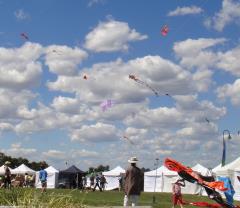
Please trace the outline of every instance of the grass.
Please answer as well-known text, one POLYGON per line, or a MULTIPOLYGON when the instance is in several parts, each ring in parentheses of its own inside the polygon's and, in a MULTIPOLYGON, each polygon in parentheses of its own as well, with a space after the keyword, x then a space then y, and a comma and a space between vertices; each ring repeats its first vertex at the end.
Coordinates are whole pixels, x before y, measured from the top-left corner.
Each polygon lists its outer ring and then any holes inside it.
MULTIPOLYGON (((18 188, 10 190, 0 189, 0 205, 6 205, 26 207, 39 208, 79 208, 83 208, 87 206, 122 206, 124 196, 123 192, 114 191, 98 192, 81 192, 78 190, 56 189, 51 190, 47 190, 47 193, 41 194, 39 189, 18 188)), ((172 197, 171 193, 155 193, 156 203, 152 204, 153 198, 153 193, 141 193, 139 205, 145 205, 152 206, 155 208, 167 208, 172 207, 171 198, 172 197)), ((215 203, 206 197, 193 195, 184 195, 184 201, 206 201, 211 203, 215 203)), ((189 208, 194 208, 191 206, 186 206, 189 208)), ((240 205, 239 201, 237 204, 240 205)))

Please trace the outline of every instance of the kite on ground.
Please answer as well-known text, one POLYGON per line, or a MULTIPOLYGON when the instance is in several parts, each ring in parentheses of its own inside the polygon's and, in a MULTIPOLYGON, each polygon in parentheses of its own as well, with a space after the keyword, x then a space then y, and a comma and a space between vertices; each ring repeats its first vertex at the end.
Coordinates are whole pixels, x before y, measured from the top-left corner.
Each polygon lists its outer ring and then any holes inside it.
POLYGON ((21 33, 20 35, 23 39, 28 40, 29 40, 29 38, 27 34, 25 33, 21 33))
POLYGON ((161 30, 162 37, 163 36, 167 36, 167 35, 169 31, 169 27, 166 25, 164 25, 161 30))
POLYGON ((102 109, 103 112, 112 107, 114 103, 112 100, 107 100, 103 101, 100 105, 102 109))
POLYGON ((203 202, 191 202, 191 205, 203 207, 220 208, 239 208, 239 206, 235 206, 231 204, 230 204, 224 200, 223 199, 218 191, 226 191, 229 189, 224 186, 224 182, 222 181, 215 181, 214 177, 212 176, 203 176, 197 172, 192 170, 190 167, 187 167, 176 161, 172 159, 168 158, 166 158, 164 162, 165 167, 166 167, 170 170, 177 172, 180 177, 187 181, 191 183, 196 183, 204 188, 209 198, 213 200, 218 203, 218 205, 214 204, 210 204, 203 202))

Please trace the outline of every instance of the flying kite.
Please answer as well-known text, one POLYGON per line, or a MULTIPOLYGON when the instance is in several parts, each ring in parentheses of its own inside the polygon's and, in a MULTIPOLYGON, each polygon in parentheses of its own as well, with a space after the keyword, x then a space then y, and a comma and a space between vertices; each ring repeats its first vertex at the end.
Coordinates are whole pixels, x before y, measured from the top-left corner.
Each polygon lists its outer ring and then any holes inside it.
POLYGON ((28 40, 29 40, 29 38, 27 34, 25 33, 21 33, 20 35, 23 39, 28 40))
POLYGON ((139 79, 134 75, 130 74, 129 77, 129 79, 131 79, 135 81, 140 84, 144 85, 145 86, 151 90, 152 90, 154 94, 158 97, 159 95, 157 91, 146 83, 147 82, 142 81, 139 79))
POLYGON ((133 140, 129 140, 131 139, 125 135, 122 137, 127 140, 133 145, 135 144, 131 141, 133 140))
POLYGON ((211 123, 210 122, 208 118, 205 118, 205 120, 207 123, 211 123))
POLYGON ((163 36, 167 36, 167 35, 169 31, 169 27, 166 25, 164 25, 161 30, 162 37, 163 36))
POLYGON ((104 101, 100 104, 100 108, 101 107, 103 112, 112 107, 114 103, 113 102, 112 100, 106 100, 104 101))

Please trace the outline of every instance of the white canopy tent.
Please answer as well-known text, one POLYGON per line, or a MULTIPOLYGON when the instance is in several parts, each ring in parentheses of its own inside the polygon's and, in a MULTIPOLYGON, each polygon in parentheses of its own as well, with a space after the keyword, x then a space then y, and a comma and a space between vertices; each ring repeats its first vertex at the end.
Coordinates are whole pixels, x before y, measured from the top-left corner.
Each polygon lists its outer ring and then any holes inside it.
MULTIPOLYGON (((5 173, 5 169, 3 164, 0 168, 0 175, 4 175, 5 173)), ((12 170, 14 170, 9 167, 11 174, 12 172, 12 170)))
POLYGON ((228 177, 230 178, 235 191, 234 199, 236 200, 240 200, 240 181, 238 180, 238 176, 240 176, 240 157, 230 163, 222 167, 221 164, 216 167, 212 170, 217 176, 221 176, 228 177))
POLYGON ((105 176, 107 184, 105 185, 105 189, 107 190, 111 190, 115 189, 119 187, 119 181, 120 175, 125 173, 126 171, 122 168, 119 166, 117 166, 117 167, 109 171, 108 171, 101 173, 105 176))
POLYGON ((16 168, 11 171, 12 174, 16 174, 17 176, 17 174, 24 175, 26 173, 30 175, 33 175, 37 172, 28 167, 24 164, 23 164, 21 165, 20 166, 16 168))
MULTIPOLYGON (((47 178, 47 188, 57 188, 58 184, 58 179, 59 171, 52 166, 49 166, 49 167, 45 169, 48 175, 47 178)), ((35 183, 36 188, 41 188, 41 183, 39 179, 39 170, 36 174, 36 178, 35 183)))
POLYGON ((162 166, 158 168, 158 169, 147 172, 144 173, 144 192, 171 192, 172 188, 172 184, 171 184, 178 176, 178 174, 176 172, 168 170, 165 166, 162 166))

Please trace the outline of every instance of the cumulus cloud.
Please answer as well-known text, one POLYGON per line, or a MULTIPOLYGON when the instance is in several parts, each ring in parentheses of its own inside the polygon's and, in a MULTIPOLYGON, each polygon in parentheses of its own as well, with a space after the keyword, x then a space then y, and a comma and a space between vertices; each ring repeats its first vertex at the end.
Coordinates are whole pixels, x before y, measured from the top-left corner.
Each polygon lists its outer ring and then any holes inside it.
POLYGON ((226 84, 222 86, 217 88, 217 92, 218 98, 223 99, 221 100, 225 100, 228 96, 230 98, 233 105, 240 105, 240 79, 238 79, 232 84, 226 84))
POLYGON ((18 10, 14 12, 15 17, 19 20, 25 20, 30 18, 30 15, 22 9, 18 9, 18 10))
POLYGON ((3 149, 0 151, 7 155, 9 155, 15 157, 31 157, 37 153, 37 150, 34 148, 28 148, 22 147, 22 144, 20 143, 15 143, 14 145, 13 143, 9 149, 3 149))
POLYGON ((89 142, 93 142, 116 141, 118 138, 118 131, 116 127, 110 124, 98 123, 91 125, 83 125, 80 129, 76 129, 71 132, 71 139, 74 141, 89 142))
POLYGON ((240 17, 240 4, 238 1, 232 0, 223 0, 222 3, 222 7, 220 11, 216 13, 215 14, 213 17, 209 18, 206 19, 204 23, 206 27, 212 28, 211 27, 218 31, 222 31, 226 25, 230 24, 234 22, 236 23, 239 21, 240 17))
POLYGON ((178 7, 174 10, 169 12, 168 15, 169 16, 181 16, 193 14, 198 14, 204 11, 203 10, 203 9, 199 7, 195 6, 192 6, 188 7, 178 7))
POLYGON ((98 4, 104 4, 105 2, 105 0, 89 0, 88 4, 86 5, 89 7, 91 7, 98 4))
POLYGON ((218 60, 217 66, 225 71, 229 72, 234 75, 240 77, 240 72, 239 68, 240 62, 240 47, 238 47, 224 53, 220 52, 218 54, 219 62, 218 60))
POLYGON ((26 42, 22 47, 18 48, 5 48, 1 47, 0 50, 0 87, 4 88, 19 89, 30 88, 38 86, 40 82, 42 71, 42 65, 38 60, 43 51, 43 49, 41 45, 34 43, 26 42))
POLYGON ((46 47, 46 64, 49 68, 50 71, 56 74, 61 75, 71 75, 69 76, 76 74, 78 67, 82 62, 83 60, 87 58, 88 54, 83 50, 79 48, 75 47, 76 48, 71 48, 67 46, 53 45, 46 47))
POLYGON ((43 156, 48 159, 56 159, 60 160, 65 158, 66 156, 65 152, 57 150, 55 150, 51 149, 53 150, 49 150, 47 151, 42 153, 43 156))
POLYGON ((93 29, 90 33, 87 34, 85 41, 85 48, 95 52, 104 52, 123 51, 128 50, 129 46, 128 42, 138 41, 143 40, 147 38, 147 35, 142 35, 134 29, 131 29, 128 24, 129 23, 112 20, 110 20, 106 22, 100 22, 97 27, 93 29))

